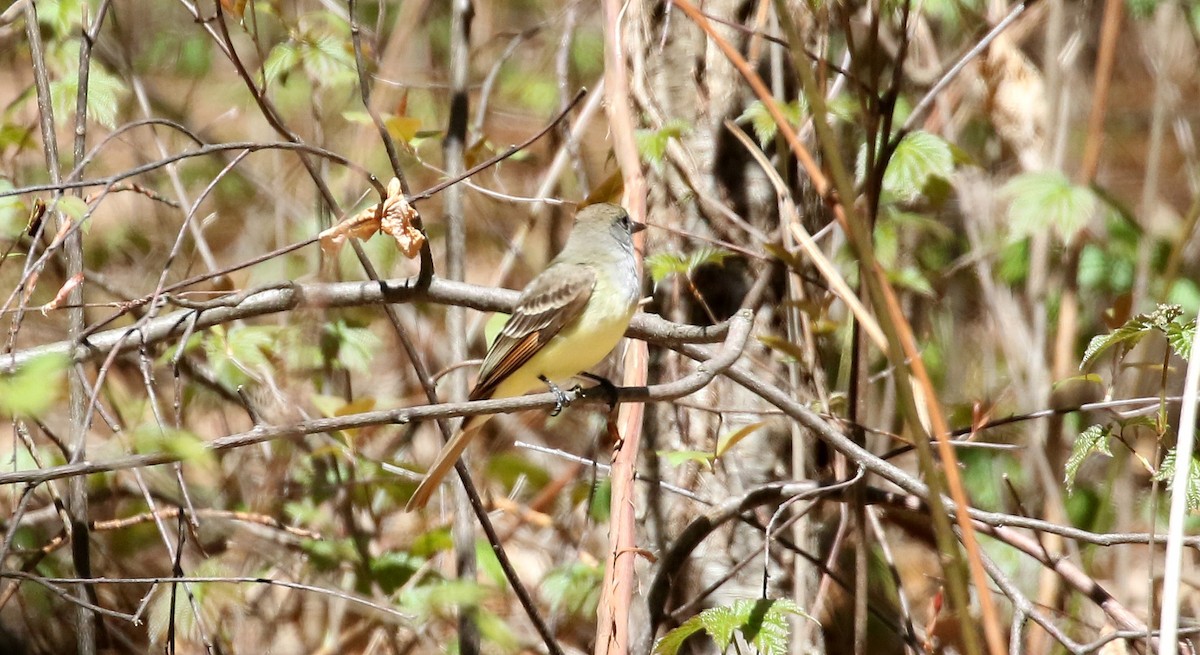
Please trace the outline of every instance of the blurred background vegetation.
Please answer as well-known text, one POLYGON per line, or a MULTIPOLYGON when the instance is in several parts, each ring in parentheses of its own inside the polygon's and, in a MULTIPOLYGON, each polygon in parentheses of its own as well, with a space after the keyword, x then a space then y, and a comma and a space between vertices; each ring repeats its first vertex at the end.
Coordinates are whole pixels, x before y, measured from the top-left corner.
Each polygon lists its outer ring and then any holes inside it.
MULTIPOLYGON (((939 403, 968 446, 957 452, 973 506, 1111 535, 1164 530, 1182 375, 1200 302, 1200 251, 1193 237, 1200 209, 1196 144, 1200 5, 1189 0, 1033 1, 998 37, 984 35, 1022 3, 982 0, 843 2, 712 0, 701 8, 764 81, 802 140, 830 171, 843 160, 856 196, 841 199, 866 221, 877 258, 913 330, 939 403), (802 89, 797 61, 815 73, 831 134, 813 129, 814 99, 802 89), (1060 412, 988 428, 989 421, 1041 411, 1060 412), (1151 398, 1104 409, 1087 402, 1151 398), (1102 35, 1117 11, 1115 41, 1102 35)), ((489 315, 469 311, 462 334, 449 334, 442 304, 399 303, 394 326, 378 305, 280 310, 71 364, 64 357, 36 357, 0 376, 3 473, 98 461, 99 473, 4 486, 0 594, 0 652, 141 652, 404 653, 457 651, 460 610, 473 609, 484 653, 542 652, 543 646, 481 535, 476 577, 455 577, 448 494, 422 515, 401 510, 442 439, 432 423, 379 424, 213 451, 204 444, 254 427, 427 403, 397 330, 407 332, 445 400, 471 375, 451 344, 481 357, 489 315), (67 579, 80 575, 82 542, 93 577, 142 579, 95 586, 87 601, 104 609, 95 639, 78 635, 67 579), (115 470, 103 464, 130 454, 164 454, 180 463, 115 470), (165 577, 222 579, 184 584, 144 580, 165 577)), ((455 2, 273 1, 19 0, 0 13, 0 274, 6 354, 65 341, 84 327, 111 329, 265 286, 369 279, 353 252, 306 247, 229 269, 315 235, 380 200, 363 171, 387 182, 393 165, 361 93, 360 72, 412 191, 446 180, 455 2), (273 147, 283 140, 313 145, 352 162, 273 147), (35 186, 120 176, 63 194, 35 186), (87 69, 86 120, 78 115, 81 47, 87 69), (246 144, 167 162, 172 156, 219 143, 246 144), (204 277, 147 306, 156 288, 204 277), (51 120, 58 162, 47 159, 43 121, 51 120), (37 71, 44 67, 49 103, 38 104, 37 71), (362 36, 357 65, 349 10, 362 36)), ((622 31, 640 152, 649 182, 646 309, 678 323, 715 324, 731 316, 762 278, 753 342, 739 362, 897 466, 916 473, 919 460, 898 449, 918 437, 895 388, 911 382, 853 328, 853 315, 831 290, 831 276, 859 285, 859 256, 781 135, 775 120, 713 40, 674 4, 648 1, 627 6, 622 31), (834 268, 821 271, 796 239, 806 231, 834 268)), ((893 506, 862 511, 859 496, 788 509, 784 543, 764 548, 764 527, 777 507, 753 509, 709 536, 677 574, 664 608, 647 608, 642 594, 683 528, 710 506, 774 480, 849 478, 856 466, 756 395, 722 378, 693 396, 646 407, 642 476, 690 491, 691 496, 643 485, 638 540, 651 556, 638 563, 633 634, 642 652, 680 624, 659 649, 730 650, 729 640, 763 652, 854 652, 856 551, 874 566, 860 652, 966 651, 954 615, 939 609, 943 572, 928 518, 893 506), (739 615, 766 587, 769 597, 788 599, 766 621, 784 640, 753 640, 739 615)), ((470 4, 465 165, 471 167, 540 131, 584 86, 591 92, 534 145, 462 183, 466 282, 518 289, 552 257, 569 231, 574 202, 620 195, 604 107, 604 16, 593 2, 479 1, 470 4)), ((511 443, 515 440, 607 462, 601 410, 502 415, 469 460, 506 550, 564 651, 592 650, 608 532, 606 470, 511 443)), ((1069 559, 1146 623, 1157 625, 1162 548, 1130 543, 1103 546, 1047 535, 1043 547, 1069 559)), ((1107 614, 1029 557, 998 541, 984 540, 986 554, 1077 649, 1114 629, 1107 614)), ((451 255, 442 194, 418 203, 439 276, 451 255)), ((361 244, 381 278, 415 277, 419 264, 382 237, 361 244)), ((692 367, 679 353, 651 346, 650 383, 677 379, 692 367)), ((1028 654, 1068 652, 1039 627, 1013 633, 1028 654)), ((1184 574, 1183 624, 1195 628, 1200 580, 1184 574)), ((1014 607, 997 591, 1006 636, 1014 607)))

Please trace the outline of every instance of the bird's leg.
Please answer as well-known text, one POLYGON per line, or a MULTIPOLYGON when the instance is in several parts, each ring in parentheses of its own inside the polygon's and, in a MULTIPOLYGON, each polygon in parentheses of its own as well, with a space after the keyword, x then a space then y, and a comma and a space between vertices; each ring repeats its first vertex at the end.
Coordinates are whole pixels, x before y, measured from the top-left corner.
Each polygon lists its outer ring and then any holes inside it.
POLYGON ((584 372, 579 375, 585 377, 597 383, 597 387, 593 388, 602 390, 605 395, 610 412, 615 408, 619 400, 619 394, 618 389, 615 384, 605 377, 587 372, 584 372))
POLYGON ((551 417, 559 415, 565 406, 569 404, 569 400, 562 390, 544 375, 538 378, 547 385, 556 398, 556 404, 554 409, 551 413, 551 417))

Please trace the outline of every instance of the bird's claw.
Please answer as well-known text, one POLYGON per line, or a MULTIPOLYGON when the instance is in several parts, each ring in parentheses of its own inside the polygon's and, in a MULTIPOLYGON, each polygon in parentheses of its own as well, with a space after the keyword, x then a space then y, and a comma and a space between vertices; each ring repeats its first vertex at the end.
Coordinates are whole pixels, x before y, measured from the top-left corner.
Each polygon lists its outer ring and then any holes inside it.
POLYGON ((550 415, 553 417, 558 416, 569 402, 569 400, 565 393, 554 383, 544 376, 539 376, 541 380, 547 385, 555 397, 555 406, 550 415))

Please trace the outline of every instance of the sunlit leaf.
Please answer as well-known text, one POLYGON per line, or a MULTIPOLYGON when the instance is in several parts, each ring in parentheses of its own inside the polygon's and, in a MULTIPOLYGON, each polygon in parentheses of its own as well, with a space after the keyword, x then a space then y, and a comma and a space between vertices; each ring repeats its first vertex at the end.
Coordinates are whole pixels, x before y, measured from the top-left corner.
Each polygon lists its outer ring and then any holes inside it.
MULTIPOLYGON (((948 178, 954 171, 954 158, 950 146, 945 140, 928 132, 916 131, 907 135, 900 141, 888 162, 882 182, 883 191, 903 201, 912 201, 921 195, 932 178, 948 178)), ((857 176, 861 180, 866 178, 866 143, 860 147, 857 163, 857 176)))
POLYGON ((710 608, 689 619, 658 641, 654 648, 654 655, 676 655, 688 638, 703 630, 715 643, 718 652, 725 652, 733 642, 739 636, 756 649, 760 655, 782 655, 788 652, 789 617, 794 615, 812 619, 792 600, 738 599, 731 604, 710 608))
MULTIPOLYGON (((1194 456, 1191 460, 1190 469, 1188 473, 1186 495, 1188 510, 1200 509, 1200 463, 1194 456)), ((1170 483, 1170 488, 1174 492, 1174 479, 1177 462, 1177 451, 1173 448, 1164 457, 1162 464, 1153 479, 1159 481, 1166 481, 1170 483)))
POLYGON ((720 437, 718 441, 715 454, 718 458, 724 455, 727 451, 749 435, 766 425, 766 421, 760 421, 746 425, 731 433, 720 437))
POLYGON ((575 562, 550 570, 541 583, 540 591, 556 613, 566 612, 578 617, 594 617, 599 604, 604 573, 604 567, 598 564, 588 564, 581 562, 575 562))
POLYGON ((0 414, 11 416, 30 416, 34 417, 42 415, 64 395, 66 384, 66 374, 70 361, 64 354, 46 354, 31 359, 12 374, 0 376, 0 414))
POLYGON ((1064 479, 1068 493, 1073 491, 1075 480, 1079 467, 1089 454, 1096 452, 1112 457, 1109 441, 1112 434, 1107 427, 1099 425, 1092 425, 1079 435, 1072 444, 1071 453, 1064 466, 1065 474, 1064 479))
POLYGON ((1097 357, 1114 346, 1119 344, 1131 347, 1152 331, 1157 331, 1169 337, 1174 332, 1176 336, 1172 341, 1172 347, 1176 346, 1176 341, 1183 341, 1186 334, 1187 345, 1180 344, 1179 350, 1190 351, 1190 335, 1194 333, 1194 322, 1190 322, 1190 328, 1178 322, 1182 315, 1182 309, 1176 305, 1161 304, 1153 312, 1136 315, 1113 332, 1093 337, 1086 348, 1080 364, 1080 370, 1085 369, 1093 363, 1097 357))
MULTIPOLYGON (((760 144, 766 144, 774 138, 778 131, 777 123, 761 100, 756 100, 749 105, 737 119, 738 124, 749 122, 760 144)), ((795 128, 800 124, 801 120, 807 113, 807 104, 802 96, 800 99, 787 103, 777 103, 789 125, 795 128)))
POLYGON ((638 150, 642 158, 655 167, 662 165, 670 139, 678 139, 690 131, 690 125, 682 119, 673 119, 666 122, 661 129, 655 130, 644 129, 638 130, 635 136, 638 150))
POLYGON ((1031 236, 1052 229, 1064 242, 1070 242, 1080 230, 1084 228, 1100 206, 1099 198, 1090 188, 1073 184, 1061 172, 1047 171, 1020 174, 1003 186, 1003 192, 1010 200, 1008 215, 1010 231, 1017 237, 1031 236))

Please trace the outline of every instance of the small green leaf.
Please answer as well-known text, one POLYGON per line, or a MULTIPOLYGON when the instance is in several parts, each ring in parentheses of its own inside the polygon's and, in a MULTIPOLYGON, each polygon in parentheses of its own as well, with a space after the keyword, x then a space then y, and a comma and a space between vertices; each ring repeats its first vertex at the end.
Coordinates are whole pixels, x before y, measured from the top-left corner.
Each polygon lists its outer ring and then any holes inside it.
POLYGON ((677 273, 687 273, 687 261, 684 256, 674 253, 663 252, 651 255, 645 259, 644 263, 646 268, 655 284, 657 284, 668 277, 677 273))
POLYGON ((481 539, 476 541, 476 559, 479 567, 494 584, 501 589, 507 589, 507 578, 494 550, 486 540, 481 539))
MULTIPOLYGON (((1189 511, 1200 508, 1200 462, 1193 456, 1187 480, 1187 504, 1189 511)), ((1170 487, 1174 492, 1174 479, 1177 455, 1176 450, 1172 449, 1165 456, 1161 466, 1152 478, 1157 481, 1170 481, 1170 487)))
POLYGON ((133 431, 132 438, 135 452, 143 454, 154 454, 165 453, 181 460, 208 463, 215 461, 212 452, 200 437, 190 431, 155 425, 144 425, 133 431))
POLYGON ((555 613, 566 612, 579 617, 594 617, 599 604, 604 573, 604 566, 597 564, 587 564, 580 561, 550 570, 543 580, 541 586, 541 593, 549 602, 555 613))
POLYGON ((722 265, 725 260, 735 254, 725 249, 704 246, 686 255, 668 252, 658 253, 646 258, 645 265, 653 280, 656 284, 672 275, 682 275, 689 276, 699 267, 705 265, 722 265))
POLYGON ((677 467, 688 462, 695 462, 699 463, 706 468, 711 468, 711 464, 714 457, 714 453, 705 451, 684 450, 682 451, 658 451, 658 455, 666 461, 671 467, 677 467))
POLYGON ((1196 324, 1194 320, 1183 322, 1173 321, 1168 325, 1166 333, 1169 343, 1172 349, 1177 355, 1185 360, 1190 360, 1191 348, 1195 336, 1196 324))
POLYGON ((83 219, 88 210, 88 205, 80 198, 76 196, 62 196, 57 203, 57 209, 77 222, 83 219))
POLYGON ((1065 473, 1065 483, 1069 494, 1073 490, 1075 479, 1080 466, 1087 456, 1094 452, 1098 452, 1110 457, 1112 456, 1109 440, 1112 435, 1107 427, 1099 425, 1092 425, 1077 437, 1072 446, 1071 453, 1064 467, 1065 473))
POLYGON ((425 560, 403 551, 391 550, 370 559, 370 569, 373 581, 379 584, 385 594, 391 594, 411 579, 414 574, 421 568, 425 560))
POLYGON ((787 652, 788 618, 791 614, 814 620, 794 602, 786 599, 775 600, 761 599, 740 599, 727 606, 720 606, 708 609, 689 619, 663 637, 655 646, 654 655, 676 655, 685 641, 702 629, 716 643, 718 651, 725 652, 739 635, 762 655, 782 655, 787 652))
POLYGON ((278 44, 272 49, 263 65, 263 71, 266 85, 271 86, 277 82, 286 83, 286 76, 295 69, 300 62, 300 54, 296 46, 290 42, 278 44))
POLYGON ((1132 347, 1152 331, 1158 331, 1167 336, 1177 353, 1190 351, 1190 335, 1194 333, 1194 322, 1189 326, 1177 322, 1182 314, 1182 309, 1176 305, 1161 304, 1152 312, 1140 314, 1129 319, 1126 323, 1109 334, 1093 337, 1086 348, 1079 369, 1085 369, 1094 362, 1097 357, 1115 345, 1122 344, 1132 347), (1183 340, 1187 334, 1187 344, 1175 343, 1183 340), (1176 336, 1172 339, 1172 332, 1176 336))
POLYGON ((661 129, 655 130, 643 129, 637 131, 635 138, 639 152, 643 158, 653 166, 660 167, 665 157, 666 150, 671 139, 678 139, 691 130, 689 124, 681 119, 673 119, 666 122, 661 129))
MULTIPOLYGON (((910 202, 918 198, 933 177, 948 178, 954 171, 954 158, 950 146, 945 140, 928 132, 916 131, 905 136, 897 146, 888 162, 882 183, 883 191, 903 201, 910 202)), ((858 179, 865 179, 866 167, 866 143, 860 147, 857 166, 858 179)))
MULTIPOLYGON (((760 144, 765 144, 774 139, 778 131, 778 125, 761 100, 756 100, 749 105, 737 119, 737 123, 742 124, 749 122, 760 144)), ((788 122, 793 128, 798 126, 804 115, 808 113, 806 103, 802 97, 795 101, 787 103, 778 103, 780 109, 788 122)))
POLYGON ((1009 181, 1001 192, 1010 198, 1008 213, 1010 228, 1016 237, 1031 236, 1049 229, 1054 230, 1064 242, 1070 242, 1087 224, 1100 205, 1099 197, 1088 187, 1074 185, 1062 173, 1050 171, 1021 174, 1009 181))
POLYGON ((715 455, 718 458, 722 456, 731 448, 743 439, 767 424, 764 420, 746 425, 735 431, 718 439, 715 455))
POLYGON ((12 374, 0 376, 0 413, 10 416, 26 416, 37 417, 49 410, 64 394, 66 383, 66 372, 71 362, 65 355, 54 353, 39 356, 30 360, 12 374))

